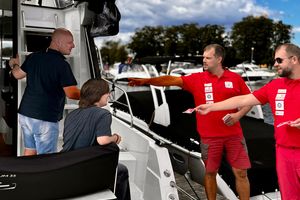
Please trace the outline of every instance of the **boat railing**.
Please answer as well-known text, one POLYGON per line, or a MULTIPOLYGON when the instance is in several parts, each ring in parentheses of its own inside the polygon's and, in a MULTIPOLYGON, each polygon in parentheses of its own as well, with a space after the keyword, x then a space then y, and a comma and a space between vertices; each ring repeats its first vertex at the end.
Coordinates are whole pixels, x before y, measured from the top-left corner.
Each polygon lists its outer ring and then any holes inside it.
POLYGON ((101 78, 110 84, 111 85, 110 98, 111 96, 110 103, 116 103, 121 105, 127 107, 130 115, 130 122, 131 128, 133 125, 133 114, 129 98, 127 92, 122 88, 115 84, 115 83, 104 78, 101 78), (126 103, 123 103, 117 100, 116 99, 116 94, 115 96, 116 92, 116 88, 121 91, 122 94, 124 94, 126 101, 126 103))

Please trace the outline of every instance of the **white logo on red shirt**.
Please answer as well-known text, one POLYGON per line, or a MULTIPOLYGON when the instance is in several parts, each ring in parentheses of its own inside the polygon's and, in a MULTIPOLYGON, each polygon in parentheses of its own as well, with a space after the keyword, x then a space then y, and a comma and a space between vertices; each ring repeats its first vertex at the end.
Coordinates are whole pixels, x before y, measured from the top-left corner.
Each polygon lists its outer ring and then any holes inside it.
POLYGON ((229 81, 225 81, 224 84, 225 82, 225 88, 233 88, 233 83, 229 81))
POLYGON ((204 89, 206 102, 207 104, 212 103, 214 103, 213 98, 214 100, 213 95, 213 90, 212 83, 205 83, 204 85, 204 89))
POLYGON ((278 89, 275 99, 275 115, 278 116, 283 116, 284 114, 284 100, 286 96, 287 90, 285 89, 278 89))

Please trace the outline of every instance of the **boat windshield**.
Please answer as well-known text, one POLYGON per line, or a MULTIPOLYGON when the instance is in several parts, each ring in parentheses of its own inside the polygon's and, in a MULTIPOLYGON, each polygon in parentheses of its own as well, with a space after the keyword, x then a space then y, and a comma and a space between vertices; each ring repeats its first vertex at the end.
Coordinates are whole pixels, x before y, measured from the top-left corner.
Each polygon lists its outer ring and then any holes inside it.
POLYGON ((22 4, 27 5, 37 6, 42 7, 49 7, 58 9, 62 9, 70 6, 74 4, 74 0, 22 0, 22 4))

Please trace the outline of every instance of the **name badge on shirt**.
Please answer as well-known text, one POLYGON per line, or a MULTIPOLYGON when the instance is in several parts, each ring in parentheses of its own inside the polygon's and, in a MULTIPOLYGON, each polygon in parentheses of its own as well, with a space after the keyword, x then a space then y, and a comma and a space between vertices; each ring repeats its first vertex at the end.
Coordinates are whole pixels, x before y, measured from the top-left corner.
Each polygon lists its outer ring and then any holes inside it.
POLYGON ((284 115, 284 111, 276 111, 275 114, 277 116, 283 116, 284 115))
POLYGON ((205 94, 206 98, 206 101, 212 101, 213 99, 213 93, 207 93, 205 94))
POLYGON ((212 91, 212 87, 206 86, 205 89, 205 93, 213 92, 212 91))
POLYGON ((278 89, 278 92, 277 93, 285 94, 287 91, 286 89, 278 89))
POLYGON ((276 110, 284 110, 284 101, 275 101, 276 106, 276 110))
POLYGON ((287 94, 277 93, 276 98, 275 96, 275 100, 284 100, 286 95, 287 94))
POLYGON ((278 89, 277 92, 275 99, 275 115, 278 116, 284 116, 284 101, 287 93, 287 89, 278 89))
POLYGON ((225 88, 233 88, 233 83, 229 81, 225 81, 225 88))

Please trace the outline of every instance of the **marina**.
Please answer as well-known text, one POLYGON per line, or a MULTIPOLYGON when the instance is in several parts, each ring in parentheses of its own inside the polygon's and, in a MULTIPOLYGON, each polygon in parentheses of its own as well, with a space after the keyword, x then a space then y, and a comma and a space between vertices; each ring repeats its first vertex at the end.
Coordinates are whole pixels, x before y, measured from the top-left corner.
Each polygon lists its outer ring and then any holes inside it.
MULTIPOLYGON (((104 165, 119 162, 127 166, 130 176, 130 183, 132 200, 165 200, 206 199, 203 187, 205 168, 199 147, 200 139, 196 129, 195 113, 187 114, 181 113, 189 108, 195 107, 192 95, 176 87, 155 87, 151 86, 137 87, 129 87, 127 83, 132 74, 119 73, 120 77, 106 79, 110 86, 110 100, 107 109, 112 113, 112 133, 120 133, 122 140, 118 147, 118 157, 102 161, 100 154, 96 161, 104 165)), ((8 199, 45 199, 59 199, 115 199, 114 192, 114 186, 115 177, 108 177, 109 186, 99 180, 102 185, 98 189, 96 177, 93 183, 89 182, 89 176, 84 173, 93 172, 100 176, 112 173, 116 166, 98 172, 98 166, 91 164, 89 170, 83 170, 82 163, 76 160, 70 163, 59 161, 59 169, 55 167, 55 162, 67 155, 62 153, 32 157, 28 161, 22 156, 24 151, 23 140, 18 120, 17 109, 26 86, 26 78, 20 81, 12 80, 7 73, 5 82, 1 83, 2 95, 9 96, 3 100, 7 116, 1 124, 1 132, 10 137, 0 140, 1 154, 5 157, 0 164, 0 187, 0 197, 8 199), (64 184, 53 192, 47 188, 55 188, 60 179, 66 182, 70 181, 75 190, 70 189, 68 184, 64 184), (69 166, 77 168, 76 177, 69 173, 69 166), (56 177, 51 175, 55 170, 63 170, 56 177), (30 182, 28 190, 22 190, 23 184, 30 182), (48 191, 47 195, 31 190, 30 185, 36 191, 48 191), (38 161, 41 156, 47 158, 45 162, 38 161), (8 173, 19 178, 6 177, 8 173), (29 170, 33 165, 38 167, 29 170), (10 153, 16 156, 8 157, 10 153)), ((95 14, 89 5, 90 1, 71 1, 60 4, 55 1, 43 1, 49 4, 42 5, 41 1, 23 1, 19 0, 13 3, 13 44, 14 54, 19 53, 22 62, 33 52, 42 48, 47 48, 49 44, 49 37, 56 27, 66 27, 74 34, 75 48, 70 56, 65 57, 71 66, 79 87, 87 80, 91 78, 105 78, 103 66, 92 36, 90 30, 95 14)), ((252 166, 249 173, 252 200, 264 199, 263 193, 270 193, 275 194, 273 200, 278 199, 278 188, 275 169, 274 154, 273 123, 268 106, 255 106, 241 121, 247 142, 252 166)), ((139 74, 143 70, 142 77, 153 77, 168 74, 178 76, 203 71, 197 61, 194 68, 185 69, 181 66, 189 65, 186 59, 180 61, 174 58, 165 58, 163 65, 167 67, 165 71, 159 71, 156 64, 152 58, 150 63, 133 63, 139 65, 139 74), (170 65, 175 61, 177 65, 170 65)), ((231 169, 223 162, 220 171, 217 176, 218 190, 218 200, 228 199, 233 200, 238 199, 234 190, 234 182, 231 169)), ((64 117, 70 112, 78 107, 77 101, 67 99, 64 109, 64 117)), ((59 151, 62 145, 63 119, 60 123, 59 151)), ((260 87, 268 81, 251 84, 252 90, 260 87)), ((9 71, 8 63, 2 71, 9 71)), ((78 157, 75 152, 72 157, 78 157)), ((89 156, 83 156, 83 161, 89 156)))

